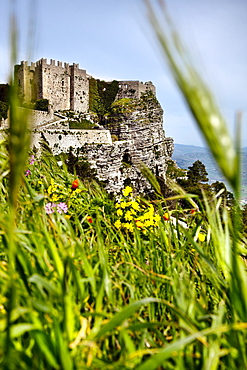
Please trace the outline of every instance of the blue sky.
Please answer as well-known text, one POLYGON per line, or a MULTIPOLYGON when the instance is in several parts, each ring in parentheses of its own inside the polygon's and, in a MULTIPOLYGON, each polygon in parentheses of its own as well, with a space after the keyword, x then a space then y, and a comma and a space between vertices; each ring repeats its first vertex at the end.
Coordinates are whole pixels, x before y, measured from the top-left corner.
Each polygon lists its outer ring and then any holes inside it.
MULTIPOLYGON (((7 82, 9 71, 9 16, 11 3, 16 4, 19 33, 19 49, 17 61, 29 59, 35 61, 43 57, 71 63, 79 63, 80 67, 95 77, 107 80, 130 80, 151 81, 156 85, 158 98, 164 110, 164 127, 166 135, 174 138, 175 143, 204 146, 200 135, 173 80, 169 71, 161 57, 142 5, 143 0, 3 0, 0 3, 0 83, 7 82)), ((230 131, 233 132, 236 111, 240 109, 243 113, 243 127, 242 140, 243 146, 247 146, 247 91, 246 87, 247 75, 247 0, 166 0, 168 10, 204 79, 212 89, 218 103, 228 123, 230 131)))

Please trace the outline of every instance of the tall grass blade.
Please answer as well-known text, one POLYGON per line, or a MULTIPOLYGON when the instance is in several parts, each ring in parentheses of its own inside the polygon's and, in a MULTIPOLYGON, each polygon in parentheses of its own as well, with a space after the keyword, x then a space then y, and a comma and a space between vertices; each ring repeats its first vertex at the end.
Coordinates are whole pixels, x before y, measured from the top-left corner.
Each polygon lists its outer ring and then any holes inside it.
POLYGON ((225 122, 220 112, 210 91, 201 77, 199 73, 188 57, 188 53, 185 48, 168 15, 163 0, 153 2, 145 0, 148 10, 149 18, 156 35, 161 50, 170 67, 171 71, 180 90, 184 96, 186 102, 216 161, 219 167, 226 179, 232 187, 236 195, 239 190, 239 156, 237 153, 225 122), (154 9, 156 4, 158 9, 154 9))

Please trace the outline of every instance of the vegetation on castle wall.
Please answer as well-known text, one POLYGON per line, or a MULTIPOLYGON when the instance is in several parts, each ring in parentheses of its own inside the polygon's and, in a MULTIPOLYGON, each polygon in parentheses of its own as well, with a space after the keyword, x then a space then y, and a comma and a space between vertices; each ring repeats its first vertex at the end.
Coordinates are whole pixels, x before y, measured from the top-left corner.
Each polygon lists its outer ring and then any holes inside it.
POLYGON ((69 128, 72 129, 91 129, 96 126, 95 125, 95 124, 90 121, 86 119, 81 119, 81 121, 80 122, 76 121, 70 121, 69 124, 69 128))
POLYGON ((2 119, 6 119, 8 115, 8 101, 9 89, 9 85, 7 84, 0 84, 0 120, 2 119))
POLYGON ((35 104, 35 110, 46 111, 46 112, 48 111, 49 101, 48 99, 40 99, 36 101, 35 104))
POLYGON ((90 78, 89 83, 89 110, 95 112, 98 116, 100 121, 102 120, 103 116, 109 113, 111 106, 115 99, 119 88, 118 85, 118 81, 113 81, 110 83, 92 78, 90 78))
POLYGON ((2 119, 6 119, 8 115, 8 104, 4 102, 0 101, 0 120, 2 119))
POLYGON ((7 84, 0 84, 0 101, 3 102, 8 103, 9 101, 9 85, 7 84))

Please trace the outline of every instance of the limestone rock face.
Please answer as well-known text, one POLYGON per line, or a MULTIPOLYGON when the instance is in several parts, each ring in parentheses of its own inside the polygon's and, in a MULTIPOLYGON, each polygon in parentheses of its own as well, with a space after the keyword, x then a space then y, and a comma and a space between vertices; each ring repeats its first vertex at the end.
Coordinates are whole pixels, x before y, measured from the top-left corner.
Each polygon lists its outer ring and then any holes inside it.
POLYGON ((35 133, 34 145, 39 146, 39 140, 45 140, 54 154, 65 153, 72 149, 72 153, 83 158, 88 161, 92 168, 96 170, 97 178, 105 183, 106 190, 114 194, 118 194, 125 185, 132 185, 136 193, 147 193, 151 191, 151 187, 147 180, 142 175, 140 168, 143 164, 149 168, 155 175, 165 180, 167 165, 167 161, 171 158, 173 151, 173 138, 166 138, 163 128, 163 111, 155 96, 150 91, 141 95, 141 99, 134 99, 124 98, 115 102, 112 107, 111 113, 105 120, 103 129, 99 130, 70 130, 64 127, 60 129, 57 125, 43 128, 35 133), (113 142, 111 138, 115 138, 113 142))
POLYGON ((171 156, 173 152, 173 139, 169 138, 165 138, 165 134, 163 128, 163 111, 159 103, 153 94, 148 93, 142 95, 141 99, 122 99, 114 103, 111 116, 107 118, 106 126, 110 131, 118 140, 111 145, 103 145, 99 146, 85 145, 82 150, 84 155, 90 163, 92 167, 96 169, 98 178, 106 183, 106 189, 111 192, 118 193, 125 185, 130 184, 135 188, 137 193, 147 193, 151 189, 150 185, 142 175, 139 167, 143 164, 149 168, 155 175, 165 179, 167 165, 167 161, 171 156))

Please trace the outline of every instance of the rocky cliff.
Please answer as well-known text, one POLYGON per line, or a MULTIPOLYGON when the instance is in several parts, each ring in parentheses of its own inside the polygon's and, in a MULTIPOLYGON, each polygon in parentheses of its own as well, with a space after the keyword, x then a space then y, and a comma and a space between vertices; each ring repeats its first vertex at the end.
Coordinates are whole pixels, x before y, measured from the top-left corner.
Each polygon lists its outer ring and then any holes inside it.
POLYGON ((78 130, 60 129, 48 130, 44 128, 36 134, 34 145, 38 146, 41 135, 47 142, 54 154, 57 154, 71 150, 74 155, 81 157, 87 160, 96 171, 98 179, 104 182, 107 190, 115 194, 119 193, 124 186, 131 184, 138 193, 145 193, 149 192, 151 188, 148 182, 141 174, 140 167, 143 162, 156 175, 165 180, 168 159, 170 159, 173 151, 173 139, 165 137, 163 126, 163 111, 159 103, 155 97, 151 92, 143 93, 140 99, 132 99, 126 98, 116 101, 112 106, 111 112, 104 121, 104 130, 78 130), (109 136, 104 133, 110 132, 115 141, 112 142, 109 136))

